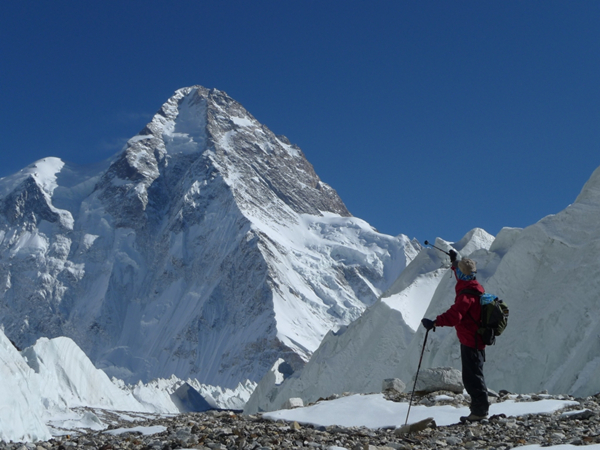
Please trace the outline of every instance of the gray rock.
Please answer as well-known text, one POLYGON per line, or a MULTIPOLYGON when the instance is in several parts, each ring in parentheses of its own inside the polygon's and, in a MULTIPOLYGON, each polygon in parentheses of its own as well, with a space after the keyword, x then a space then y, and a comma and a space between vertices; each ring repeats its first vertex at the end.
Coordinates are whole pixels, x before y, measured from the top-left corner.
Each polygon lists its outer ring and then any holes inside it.
POLYGON ((442 367, 438 368, 433 368, 422 370, 419 374, 415 390, 418 392, 422 392, 449 391, 457 393, 462 393, 464 389, 464 386, 462 382, 462 373, 458 369, 447 367, 442 367))
POLYGON ((401 380, 397 378, 389 378, 391 379, 387 379, 383 380, 382 385, 382 390, 383 392, 391 390, 400 393, 405 392, 403 391, 407 388, 406 387, 405 383, 401 380))
POLYGON ((595 415, 596 414, 592 411, 588 409, 574 413, 565 413, 561 416, 561 420, 585 420, 589 419, 595 415))
POLYGON ((411 424, 407 424, 402 426, 398 428, 394 431, 394 435, 399 436, 406 434, 414 433, 422 431, 429 427, 430 425, 435 424, 435 420, 431 417, 411 424))
POLYGON ((295 408, 302 407, 304 406, 303 401, 301 398, 289 398, 283 405, 283 409, 291 409, 295 408))

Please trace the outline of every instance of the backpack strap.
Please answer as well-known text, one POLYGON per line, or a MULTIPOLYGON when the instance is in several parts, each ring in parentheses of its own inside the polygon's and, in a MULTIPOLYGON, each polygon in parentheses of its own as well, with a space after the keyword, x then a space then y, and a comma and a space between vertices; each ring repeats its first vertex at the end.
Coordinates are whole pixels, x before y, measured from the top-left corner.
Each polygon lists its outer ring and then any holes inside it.
POLYGON ((459 295, 464 293, 465 294, 471 294, 476 296, 481 297, 482 293, 480 291, 473 289, 464 289, 458 292, 459 295))
MULTIPOLYGON (((459 291, 458 295, 463 294, 470 294, 476 296, 480 298, 482 294, 482 293, 477 290, 473 289, 464 289, 460 291, 459 291)), ((478 330, 475 335, 475 340, 476 350, 477 348, 478 332, 481 327, 481 321, 478 321, 473 318, 469 311, 468 315, 474 323, 478 326, 478 330)), ((484 354, 484 362, 485 360, 485 352, 484 354)))
MULTIPOLYGON (((458 294, 458 295, 463 294, 470 294, 474 295, 480 298, 482 294, 478 291, 474 289, 462 289, 458 294)), ((469 312, 468 315, 478 326, 480 329, 481 327, 481 321, 479 321, 475 320, 469 312)))

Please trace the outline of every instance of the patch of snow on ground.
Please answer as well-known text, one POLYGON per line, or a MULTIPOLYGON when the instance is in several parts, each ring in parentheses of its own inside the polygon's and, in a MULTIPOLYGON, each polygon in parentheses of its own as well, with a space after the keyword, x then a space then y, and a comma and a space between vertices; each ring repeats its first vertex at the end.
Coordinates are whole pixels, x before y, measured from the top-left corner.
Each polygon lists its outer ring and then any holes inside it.
MULTIPOLYGON (((405 422, 409 404, 404 402, 393 402, 385 400, 383 394, 372 394, 370 395, 354 395, 331 401, 324 401, 308 407, 264 413, 263 418, 274 420, 295 421, 302 424, 310 424, 316 426, 329 426, 336 425, 346 427, 352 427, 365 426, 372 429, 403 426, 405 422)), ((531 414, 549 414, 569 406, 578 405, 578 402, 563 400, 546 400, 532 402, 515 402, 511 400, 490 405, 490 415, 504 414, 508 416, 521 416, 531 414)), ((432 416, 438 426, 446 426, 458 423, 461 417, 469 414, 469 407, 456 407, 448 405, 429 407, 421 405, 416 405, 411 408, 408 423, 414 423, 432 416)))
POLYGON ((167 427, 163 426, 153 426, 147 427, 139 426, 141 427, 126 428, 122 428, 110 430, 105 432, 106 434, 115 435, 119 435, 127 433, 140 433, 143 435, 147 436, 156 434, 161 433, 167 430, 167 427))

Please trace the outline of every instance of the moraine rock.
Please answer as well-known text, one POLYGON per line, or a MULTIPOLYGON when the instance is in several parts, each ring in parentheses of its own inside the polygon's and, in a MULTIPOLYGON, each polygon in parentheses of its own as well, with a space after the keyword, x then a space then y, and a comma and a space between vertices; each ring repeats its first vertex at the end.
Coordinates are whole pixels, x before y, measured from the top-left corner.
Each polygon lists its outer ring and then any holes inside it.
MULTIPOLYGON (((554 445, 583 445, 600 443, 600 398, 595 396, 577 400, 579 404, 572 407, 574 411, 586 409, 595 413, 586 419, 561 420, 564 411, 551 414, 531 415, 515 417, 493 416, 483 423, 465 425, 437 426, 433 425, 410 434, 400 434, 391 429, 370 429, 362 427, 345 427, 335 426, 317 428, 292 422, 275 422, 263 419, 260 415, 240 415, 225 411, 183 414, 169 417, 147 415, 144 421, 140 415, 134 423, 124 420, 121 415, 96 411, 97 415, 111 424, 107 430, 90 432, 80 431, 57 437, 51 440, 34 444, 12 443, 0 443, 0 450, 41 449, 97 448, 107 450, 130 450, 179 448, 256 450, 261 448, 268 449, 366 449, 384 450, 389 448, 410 450, 427 449, 433 450, 446 447, 507 449, 527 445, 549 446, 554 445)), ((459 396, 446 391, 416 398, 416 405, 440 397, 454 397, 461 406, 466 406, 466 401, 459 396)), ((510 399, 517 402, 533 402, 532 395, 500 397, 499 401, 510 399)), ((574 398, 563 396, 546 396, 562 400, 574 398)))
POLYGON ((397 378, 391 378, 383 380, 382 385, 382 392, 391 391, 395 393, 400 393, 404 392, 406 388, 406 384, 401 380, 397 378))
MULTIPOLYGON (((462 373, 457 369, 446 367, 441 367, 437 368, 433 368, 425 369, 419 372, 417 381, 414 390, 427 393, 436 391, 445 390, 457 393, 463 393, 464 387, 462 380, 462 373)), ((414 379, 412 383, 414 386, 414 379)))

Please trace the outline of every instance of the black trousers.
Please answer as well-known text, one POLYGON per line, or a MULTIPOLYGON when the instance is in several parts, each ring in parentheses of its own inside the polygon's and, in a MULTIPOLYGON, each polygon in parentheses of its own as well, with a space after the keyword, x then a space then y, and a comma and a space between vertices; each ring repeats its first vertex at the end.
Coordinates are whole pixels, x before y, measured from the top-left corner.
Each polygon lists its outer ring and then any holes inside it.
POLYGON ((480 416, 488 415, 489 409, 488 395, 483 373, 483 367, 485 359, 485 350, 478 350, 461 344, 462 377, 465 389, 471 397, 471 404, 470 409, 472 414, 480 416))

